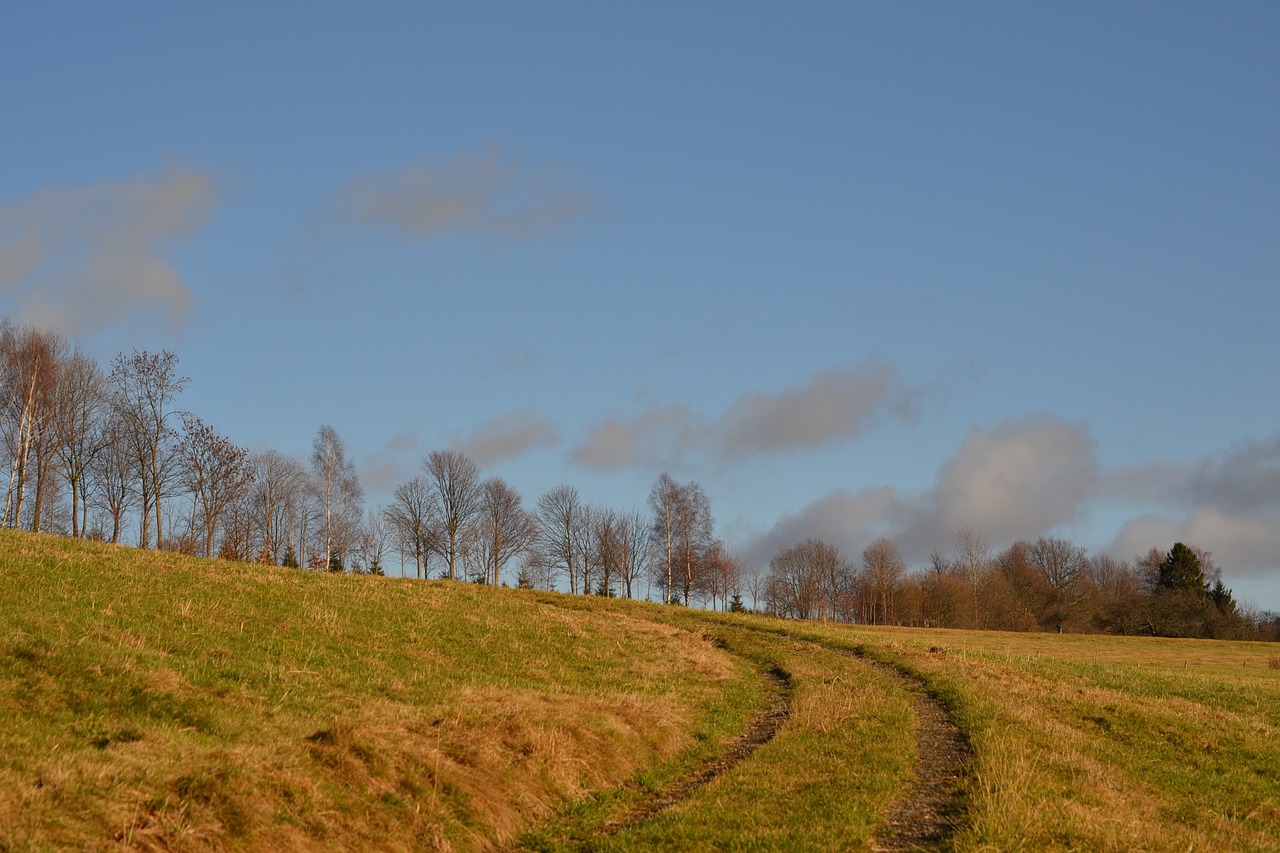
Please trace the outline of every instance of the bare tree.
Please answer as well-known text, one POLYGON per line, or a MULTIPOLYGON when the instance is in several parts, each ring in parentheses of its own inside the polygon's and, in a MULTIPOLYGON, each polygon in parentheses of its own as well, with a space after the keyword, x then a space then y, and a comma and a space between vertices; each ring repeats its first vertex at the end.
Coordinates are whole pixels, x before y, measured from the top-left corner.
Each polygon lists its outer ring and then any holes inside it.
POLYGON ((423 577, 426 560, 430 550, 429 545, 431 518, 431 490, 426 480, 420 475, 397 487, 392 504, 384 510, 388 521, 393 530, 398 549, 403 557, 413 556, 417 576, 420 581, 423 577))
MULTIPOLYGON (((588 504, 582 504, 570 531, 578 558, 578 572, 581 579, 581 593, 588 596, 592 591, 592 582, 598 568, 595 534, 595 522, 600 510, 588 504)), ((578 591, 571 588, 571 592, 578 591)))
POLYGON ((39 532, 42 522, 46 487, 52 467, 53 430, 49 427, 55 411, 56 392, 65 343, 58 335, 33 328, 5 326, 0 333, 0 379, 8 405, 3 425, 5 441, 10 461, 10 473, 2 524, 8 528, 23 524, 25 500, 29 489, 34 484, 34 498, 31 510, 31 528, 39 532))
POLYGON ((378 576, 385 576, 384 562, 388 540, 392 533, 385 507, 379 506, 369 512, 357 539, 356 552, 357 561, 354 568, 363 573, 378 576))
POLYGON ((136 472, 137 458, 132 452, 127 433, 127 427, 113 409, 108 409, 103 429, 104 445, 101 452, 94 457, 91 466, 91 481, 93 485, 86 498, 93 507, 102 511, 111 519, 111 532, 109 540, 112 544, 118 544, 122 533, 124 517, 137 498, 136 485, 140 479, 136 472))
POLYGON ((150 543, 149 519, 154 511, 156 547, 163 548, 162 501, 170 492, 174 467, 174 447, 176 432, 172 425, 178 414, 174 408, 175 400, 190 380, 177 374, 177 356, 167 351, 157 354, 135 350, 130 357, 120 353, 115 358, 110 376, 113 393, 113 408, 135 460, 139 486, 137 493, 140 503, 140 547, 148 547, 150 543))
POLYGON ((637 508, 627 512, 614 513, 614 534, 617 547, 614 569, 618 579, 621 593, 627 598, 634 598, 636 593, 635 585, 648 571, 652 552, 651 545, 652 539, 648 523, 642 511, 637 508))
POLYGON ((668 474, 663 472, 651 488, 648 501, 652 516, 652 531, 655 548, 662 556, 661 568, 665 571, 665 582, 661 584, 664 591, 664 601, 671 602, 673 586, 675 580, 677 521, 677 508, 682 499, 683 493, 682 487, 668 474))
POLYGON ((252 483, 254 474, 247 450, 236 445, 194 415, 183 414, 183 434, 178 446, 184 482, 193 497, 191 525, 192 536, 203 538, 203 555, 211 557, 220 519, 226 508, 246 494, 252 483))
POLYGON ((88 508, 86 494, 96 457, 104 451, 109 436, 104 427, 107 405, 106 380, 96 362, 77 349, 65 364, 57 390, 54 417, 57 453, 63 474, 71 493, 71 536, 77 538, 83 537, 88 508))
POLYGON ((363 494, 353 463, 347 456, 345 446, 333 427, 322 424, 313 443, 312 466, 318 495, 322 503, 324 515, 325 546, 324 567, 333 569, 335 553, 343 561, 347 555, 344 550, 348 524, 351 515, 358 510, 363 494))
POLYGON ((894 620, 894 603, 907 568, 895 544, 886 537, 880 537, 862 551, 863 566, 862 579, 869 598, 869 606, 866 620, 871 624, 891 624, 894 620))
POLYGON ((294 520, 304 499, 308 480, 304 466, 296 459, 274 450, 267 450, 252 456, 252 462, 256 477, 250 504, 261 544, 258 548, 258 561, 274 565, 280 565, 288 548, 293 542, 294 520))
POLYGON ((1041 537, 1028 548, 1028 555, 1032 564, 1042 577, 1048 589, 1048 595, 1041 614, 1041 623, 1051 626, 1061 634, 1064 625, 1073 615, 1083 596, 1083 588, 1090 566, 1088 557, 1084 549, 1064 539, 1041 537))
POLYGON ((422 462, 432 494, 432 521, 437 534, 430 537, 430 544, 446 563, 448 579, 457 579, 457 569, 469 527, 475 520, 480 504, 479 472, 476 464, 464 454, 456 451, 432 451, 422 462))
POLYGON ((834 599, 845 590, 852 579, 852 567, 836 547, 818 539, 808 539, 779 553, 771 560, 767 593, 773 613, 805 619, 823 617, 838 610, 834 599))
POLYGON ((688 606, 692 592, 704 581, 703 570, 706 565, 705 555, 713 543, 712 535, 714 526, 709 500, 699 484, 691 481, 680 488, 680 498, 675 507, 676 525, 676 555, 684 605, 688 606))
POLYGON ((479 507, 474 527, 475 535, 474 551, 484 582, 497 586, 500 582, 501 570, 514 558, 528 550, 535 543, 537 532, 535 522, 523 506, 520 494, 501 478, 493 477, 481 482, 479 507))
POLYGON ((538 534, 538 544, 543 566, 549 570, 557 570, 566 573, 571 593, 577 591, 577 581, 582 562, 574 532, 580 527, 584 509, 576 488, 566 485, 553 487, 539 498, 535 515, 538 534))

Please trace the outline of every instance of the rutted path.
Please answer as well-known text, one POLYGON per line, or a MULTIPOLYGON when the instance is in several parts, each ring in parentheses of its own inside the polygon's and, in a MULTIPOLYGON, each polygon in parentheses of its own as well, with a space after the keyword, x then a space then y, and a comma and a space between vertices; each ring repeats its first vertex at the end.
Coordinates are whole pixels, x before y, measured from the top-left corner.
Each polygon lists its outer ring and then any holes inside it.
POLYGON ((968 744, 946 708, 933 696, 928 693, 921 681, 889 665, 859 654, 860 659, 894 681, 902 688, 915 696, 914 710, 918 719, 916 780, 907 795, 894 804, 872 844, 873 851, 938 850, 951 838, 962 823, 964 810, 961 787, 965 763, 970 753, 968 744))
POLYGON ((674 782, 656 796, 646 801, 627 813, 608 822, 603 828, 604 834, 609 835, 642 822, 689 797, 693 791, 711 782, 748 757, 777 734, 790 715, 790 674, 776 667, 768 671, 773 699, 769 708, 759 714, 748 728, 740 735, 723 755, 691 774, 674 782))

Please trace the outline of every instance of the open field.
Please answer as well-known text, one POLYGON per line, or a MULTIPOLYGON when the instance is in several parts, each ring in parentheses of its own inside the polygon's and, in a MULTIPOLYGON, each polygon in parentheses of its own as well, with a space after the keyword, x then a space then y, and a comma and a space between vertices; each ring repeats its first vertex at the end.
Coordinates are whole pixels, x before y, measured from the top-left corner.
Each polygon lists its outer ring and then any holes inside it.
POLYGON ((3 531, 0 553, 0 849, 402 849, 523 847, 537 849, 861 849, 885 843, 885 815, 911 787, 917 770, 913 688, 867 659, 907 672, 945 705, 971 747, 956 802, 961 824, 945 845, 958 849, 1259 850, 1280 848, 1280 671, 1269 666, 1279 649, 1262 644, 876 628, 733 617, 637 603, 441 583, 336 576, 220 562, 3 531), (787 714, 776 737, 655 815, 645 806, 726 752, 759 714, 782 701, 787 714))

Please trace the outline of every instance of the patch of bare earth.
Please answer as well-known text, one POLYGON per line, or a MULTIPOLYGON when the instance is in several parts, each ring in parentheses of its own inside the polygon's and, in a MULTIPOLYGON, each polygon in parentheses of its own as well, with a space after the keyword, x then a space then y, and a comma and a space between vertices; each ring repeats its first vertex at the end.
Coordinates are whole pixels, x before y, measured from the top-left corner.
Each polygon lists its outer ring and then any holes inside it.
POLYGON ((754 753, 759 748, 773 739, 790 715, 790 675, 781 669, 773 669, 768 674, 771 684, 772 701, 770 707, 759 714, 747 728, 720 757, 704 765, 693 773, 675 781, 660 793, 621 816, 610 821, 603 827, 604 834, 611 835, 631 826, 641 823, 689 797, 697 789, 708 784, 754 753))
POLYGON ((964 811, 961 787, 969 751, 966 741, 947 709, 933 696, 926 692, 918 680, 886 664, 863 658, 868 663, 915 696, 914 710, 918 720, 916 780, 907 795, 894 803, 871 848, 880 851, 936 850, 946 845, 963 822, 964 811))

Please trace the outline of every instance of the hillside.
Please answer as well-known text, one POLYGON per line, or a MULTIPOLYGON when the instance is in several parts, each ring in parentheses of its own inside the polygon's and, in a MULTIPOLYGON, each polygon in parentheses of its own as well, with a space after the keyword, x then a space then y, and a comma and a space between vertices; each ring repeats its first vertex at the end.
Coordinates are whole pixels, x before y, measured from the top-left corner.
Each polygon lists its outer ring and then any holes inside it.
POLYGON ((957 848, 1268 849, 1280 845, 1280 668, 1280 649, 1258 644, 864 628, 725 616, 645 604, 458 584, 330 575, 213 561, 5 531, 0 543, 0 849, 486 849, 494 847, 628 849, 903 847, 905 827, 930 809, 944 813, 929 842, 957 848), (929 714, 961 731, 952 765, 933 765, 929 714), (931 780, 943 797, 926 808, 916 796, 931 780))

